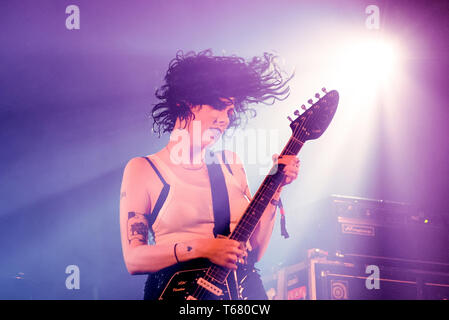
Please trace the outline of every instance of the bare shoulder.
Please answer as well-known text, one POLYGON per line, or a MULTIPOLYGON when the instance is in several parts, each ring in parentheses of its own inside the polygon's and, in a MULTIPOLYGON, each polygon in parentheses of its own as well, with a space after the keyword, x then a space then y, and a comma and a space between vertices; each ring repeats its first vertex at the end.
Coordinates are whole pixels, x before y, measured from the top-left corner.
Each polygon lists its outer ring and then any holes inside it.
POLYGON ((127 163, 125 167, 125 170, 130 170, 141 169, 146 165, 148 165, 148 163, 145 157, 133 157, 135 158, 131 158, 127 163))
POLYGON ((150 166, 148 162, 145 158, 146 157, 134 157, 129 160, 126 165, 124 169, 124 175, 127 176, 145 175, 150 174, 150 166))
POLYGON ((146 184, 149 183, 154 186, 154 182, 159 180, 156 174, 147 158, 148 157, 134 157, 129 160, 125 166, 123 179, 130 179, 134 181, 139 181, 146 184))
POLYGON ((151 204, 155 202, 159 194, 163 187, 162 183, 147 159, 144 157, 135 157, 128 161, 124 169, 121 187, 121 204, 126 212, 151 212, 151 204))

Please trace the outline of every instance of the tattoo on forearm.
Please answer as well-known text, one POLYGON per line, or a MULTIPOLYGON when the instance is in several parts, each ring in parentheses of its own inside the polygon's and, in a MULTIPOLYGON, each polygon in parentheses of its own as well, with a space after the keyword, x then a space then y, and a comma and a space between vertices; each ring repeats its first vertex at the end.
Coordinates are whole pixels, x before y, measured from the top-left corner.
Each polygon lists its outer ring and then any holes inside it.
POLYGON ((126 192, 121 192, 120 199, 122 199, 126 197, 126 192))
POLYGON ((147 217, 145 214, 133 212, 128 212, 128 236, 129 244, 148 244, 148 238, 149 226, 147 217))

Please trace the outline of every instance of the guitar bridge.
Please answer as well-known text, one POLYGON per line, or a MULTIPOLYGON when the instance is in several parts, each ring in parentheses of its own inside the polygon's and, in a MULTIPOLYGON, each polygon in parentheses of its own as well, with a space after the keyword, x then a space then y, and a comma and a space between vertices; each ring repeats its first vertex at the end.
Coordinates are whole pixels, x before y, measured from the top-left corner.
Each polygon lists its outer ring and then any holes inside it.
POLYGON ((223 291, 219 288, 203 278, 200 277, 197 281, 197 284, 217 296, 221 296, 223 295, 223 291))

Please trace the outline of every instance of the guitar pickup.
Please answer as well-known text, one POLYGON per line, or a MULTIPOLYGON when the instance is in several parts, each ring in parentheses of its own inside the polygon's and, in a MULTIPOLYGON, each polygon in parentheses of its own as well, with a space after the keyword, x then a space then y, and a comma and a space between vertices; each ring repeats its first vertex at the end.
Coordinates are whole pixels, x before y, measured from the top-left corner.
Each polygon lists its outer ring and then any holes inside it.
POLYGON ((203 278, 200 277, 197 281, 197 284, 217 296, 221 296, 223 295, 223 291, 219 288, 203 278))

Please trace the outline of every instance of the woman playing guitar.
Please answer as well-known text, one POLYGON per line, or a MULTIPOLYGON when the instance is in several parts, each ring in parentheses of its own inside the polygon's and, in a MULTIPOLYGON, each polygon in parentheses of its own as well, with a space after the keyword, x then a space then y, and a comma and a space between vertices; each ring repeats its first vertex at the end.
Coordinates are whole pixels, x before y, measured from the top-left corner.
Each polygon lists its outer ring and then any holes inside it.
MULTIPOLYGON (((160 134, 166 132, 170 133, 170 140, 164 148, 149 156, 132 158, 125 167, 121 188, 120 209, 120 220, 122 247, 125 264, 130 274, 150 274, 145 289, 145 299, 157 299, 157 279, 151 276, 158 271, 181 263, 198 259, 206 259, 214 264, 233 270, 239 269, 242 289, 241 296, 248 299, 267 299, 261 280, 254 267, 254 263, 260 260, 266 250, 274 226, 276 206, 283 185, 288 184, 297 178, 300 160, 294 155, 279 157, 275 155, 273 159, 275 163, 284 164, 285 181, 277 191, 245 246, 237 241, 224 237, 214 237, 214 216, 211 192, 211 183, 206 164, 208 148, 215 143, 226 130, 238 127, 251 115, 257 114, 249 105, 260 103, 271 104, 288 96, 289 88, 286 83, 292 78, 283 77, 273 55, 266 53, 261 57, 255 57, 248 62, 237 56, 214 56, 209 49, 196 54, 192 52, 185 54, 179 52, 169 65, 164 85, 156 91, 156 97, 161 101, 152 109, 153 129, 160 134), (149 234, 153 238, 150 244, 149 234)), ((229 228, 231 232, 251 199, 244 168, 238 156, 233 152, 225 150, 214 154, 222 170, 229 202, 229 228)))

